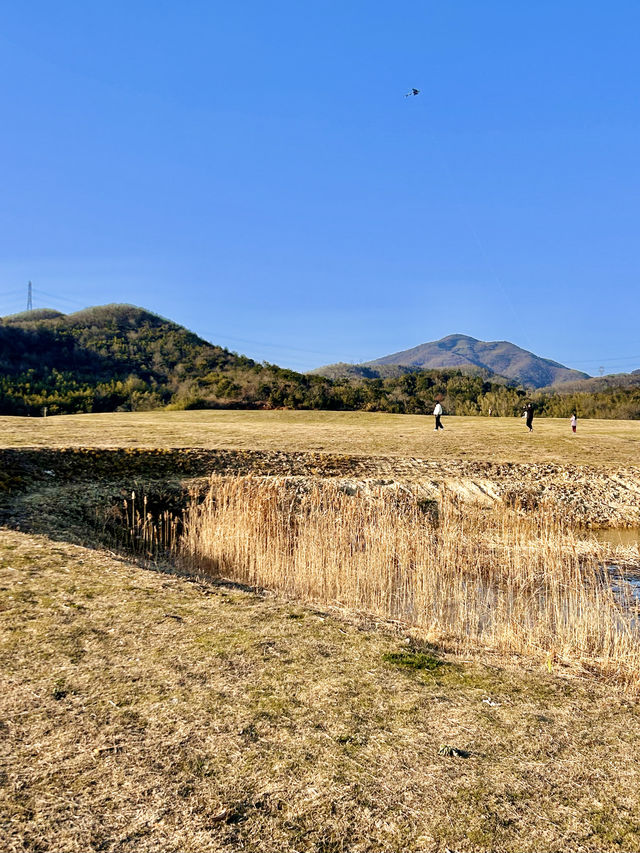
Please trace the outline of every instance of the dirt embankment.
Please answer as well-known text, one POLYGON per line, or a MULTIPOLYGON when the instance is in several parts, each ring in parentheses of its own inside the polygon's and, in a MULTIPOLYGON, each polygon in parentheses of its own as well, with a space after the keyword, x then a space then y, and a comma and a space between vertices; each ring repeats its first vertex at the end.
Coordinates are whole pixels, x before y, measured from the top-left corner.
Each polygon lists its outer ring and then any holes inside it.
POLYGON ((555 503, 577 523, 597 527, 617 527, 640 526, 640 467, 619 467, 606 471, 591 466, 476 462, 456 460, 433 462, 411 457, 355 456, 300 452, 184 449, 29 449, 0 449, 0 497, 39 488, 81 481, 126 481, 131 479, 173 477, 188 479, 215 474, 339 478, 355 484, 366 482, 381 485, 411 483, 427 495, 437 496, 443 484, 454 491, 463 499, 488 504, 500 500, 532 507, 544 501, 555 503))

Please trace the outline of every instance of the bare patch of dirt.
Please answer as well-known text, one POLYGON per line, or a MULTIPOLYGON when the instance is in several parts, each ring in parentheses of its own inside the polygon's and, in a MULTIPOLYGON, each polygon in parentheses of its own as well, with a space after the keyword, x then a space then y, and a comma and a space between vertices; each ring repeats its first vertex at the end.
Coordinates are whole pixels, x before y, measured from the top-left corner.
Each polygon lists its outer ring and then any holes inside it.
POLYGON ((490 505, 495 501, 518 502, 525 508, 543 501, 553 503, 574 522, 585 526, 602 527, 640 527, 640 467, 615 467, 610 470, 580 465, 500 463, 454 460, 434 462, 413 457, 381 456, 350 456, 301 452, 185 449, 153 450, 123 449, 111 450, 86 448, 70 449, 0 449, 0 496, 6 504, 12 494, 79 481, 96 482, 107 481, 127 484, 138 479, 178 478, 191 479, 212 474, 334 478, 357 482, 383 482, 418 485, 425 495, 436 497, 443 483, 463 499, 490 505))

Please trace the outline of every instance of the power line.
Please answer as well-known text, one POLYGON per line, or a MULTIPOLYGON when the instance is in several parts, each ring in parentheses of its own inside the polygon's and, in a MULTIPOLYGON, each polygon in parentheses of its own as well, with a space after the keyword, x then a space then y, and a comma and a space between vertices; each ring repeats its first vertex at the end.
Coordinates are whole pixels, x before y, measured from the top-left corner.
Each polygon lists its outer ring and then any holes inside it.
POLYGON ((80 302, 77 300, 68 298, 64 296, 52 294, 45 291, 39 288, 35 289, 36 294, 58 301, 66 302, 75 305, 79 305, 85 308, 85 303, 80 302))
POLYGON ((24 289, 22 289, 20 295, 16 295, 9 298, 0 300, 2 305, 12 309, 16 308, 16 311, 24 311, 24 289))
POLYGON ((18 296, 17 294, 7 298, 2 299, 3 304, 20 305, 24 308, 24 290, 22 290, 18 296))
POLYGON ((248 339, 240 338, 221 333, 213 332, 206 330, 204 333, 212 338, 216 338, 257 346, 302 353, 312 355, 317 355, 323 357, 328 357, 325 353, 287 345, 280 343, 273 343, 248 339))
POLYGON ((590 364, 588 363, 596 364, 600 364, 604 362, 615 362, 632 361, 636 361, 640 360, 640 355, 629 355, 631 356, 612 357, 596 359, 581 360, 577 360, 573 359, 571 363, 584 364, 590 364))

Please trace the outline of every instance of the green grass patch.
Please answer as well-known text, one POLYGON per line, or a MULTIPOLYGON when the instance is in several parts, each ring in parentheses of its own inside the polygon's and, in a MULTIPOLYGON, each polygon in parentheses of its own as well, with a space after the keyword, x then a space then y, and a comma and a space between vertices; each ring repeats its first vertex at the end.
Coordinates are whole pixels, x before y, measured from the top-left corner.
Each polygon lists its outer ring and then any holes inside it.
POLYGON ((418 651, 409 649, 398 652, 390 652, 383 654, 383 660, 388 663, 406 670, 435 672, 446 665, 444 661, 427 652, 418 651))

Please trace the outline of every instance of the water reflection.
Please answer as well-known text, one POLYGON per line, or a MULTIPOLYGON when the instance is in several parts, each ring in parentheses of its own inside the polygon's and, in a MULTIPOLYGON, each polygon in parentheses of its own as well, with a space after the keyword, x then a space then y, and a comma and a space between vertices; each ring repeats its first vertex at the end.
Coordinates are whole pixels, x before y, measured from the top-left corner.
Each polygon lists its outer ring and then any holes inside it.
POLYGON ((627 528, 625 529, 599 529, 591 530, 590 534, 599 542, 617 546, 629 546, 640 545, 640 528, 627 528))

